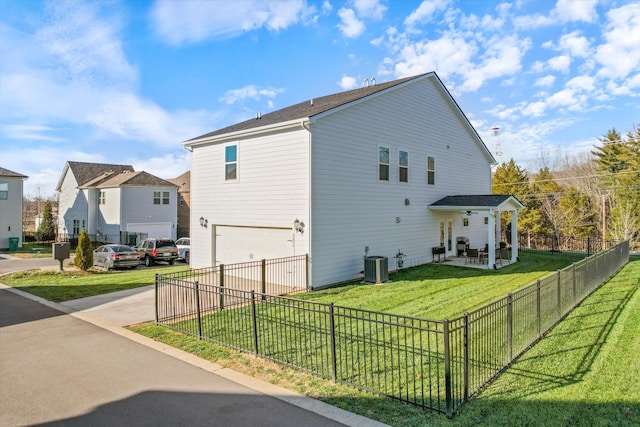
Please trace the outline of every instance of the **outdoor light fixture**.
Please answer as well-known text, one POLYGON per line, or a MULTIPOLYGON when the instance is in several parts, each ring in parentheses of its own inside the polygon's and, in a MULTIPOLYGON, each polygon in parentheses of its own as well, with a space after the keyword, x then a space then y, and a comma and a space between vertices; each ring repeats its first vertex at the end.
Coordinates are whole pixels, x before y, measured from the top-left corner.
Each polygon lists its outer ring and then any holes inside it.
POLYGON ((294 222, 294 230, 299 233, 302 234, 304 233, 305 224, 297 219, 294 222))
POLYGON ((208 224, 208 220, 205 218, 201 216, 199 219, 201 227, 207 228, 208 224))

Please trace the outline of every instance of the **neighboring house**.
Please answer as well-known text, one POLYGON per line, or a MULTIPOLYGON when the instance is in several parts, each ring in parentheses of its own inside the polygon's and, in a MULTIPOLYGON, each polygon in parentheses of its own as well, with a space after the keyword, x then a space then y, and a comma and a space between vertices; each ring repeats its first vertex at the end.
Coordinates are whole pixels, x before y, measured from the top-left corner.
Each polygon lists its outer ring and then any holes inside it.
POLYGON ((177 237, 190 237, 190 171, 187 171, 178 177, 173 179, 169 179, 168 181, 178 186, 177 193, 178 193, 177 214, 178 221, 177 230, 177 237))
POLYGON ((23 211, 23 181, 28 177, 4 168, 0 167, 0 248, 9 248, 9 238, 18 238, 18 247, 22 247, 23 211))
MULTIPOLYGON (((429 207, 450 195, 491 195, 491 169, 495 159, 435 73, 428 73, 309 100, 184 142, 183 146, 192 152, 191 225, 192 268, 309 253, 311 261, 310 283, 315 288, 361 277, 364 255, 388 257, 389 269, 396 269, 398 252, 404 255, 405 266, 431 262, 433 246, 445 246, 447 255, 455 255, 455 237, 468 236, 472 247, 482 248, 486 244, 495 245, 495 212, 500 209, 516 212, 522 205, 511 197, 472 206, 456 202, 429 207)), ((495 254, 491 250, 489 266, 493 264, 495 254)))
POLYGON ((59 219, 58 232, 63 235, 77 238, 83 227, 94 240, 135 244, 138 237, 167 237, 175 239, 177 218, 177 188, 174 184, 143 171, 136 172, 131 165, 98 164, 68 161, 65 165, 56 190, 60 192, 59 203, 59 219), (136 236, 135 240, 130 240, 129 235, 136 236))

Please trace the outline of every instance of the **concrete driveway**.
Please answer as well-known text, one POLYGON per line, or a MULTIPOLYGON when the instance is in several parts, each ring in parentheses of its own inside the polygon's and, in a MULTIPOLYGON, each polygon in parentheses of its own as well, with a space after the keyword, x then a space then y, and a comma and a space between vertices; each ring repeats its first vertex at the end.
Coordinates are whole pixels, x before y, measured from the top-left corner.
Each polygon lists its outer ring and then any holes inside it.
POLYGON ((153 288, 142 288, 56 304, 0 285, 0 426, 41 425, 64 425, 209 426, 383 426, 385 425, 230 370, 131 332, 121 326, 153 319, 153 288))

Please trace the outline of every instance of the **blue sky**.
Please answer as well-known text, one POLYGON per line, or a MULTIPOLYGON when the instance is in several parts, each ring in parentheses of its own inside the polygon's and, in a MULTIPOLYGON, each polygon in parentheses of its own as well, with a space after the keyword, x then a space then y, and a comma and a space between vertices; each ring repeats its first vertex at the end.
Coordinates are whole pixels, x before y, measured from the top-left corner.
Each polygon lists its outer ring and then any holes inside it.
POLYGON ((246 0, 70 1, 0 0, 0 166, 27 175, 25 194, 51 196, 66 160, 128 164, 164 178, 174 178, 190 168, 189 156, 179 143, 210 131, 311 98, 362 86, 366 77, 382 82, 435 70, 499 162, 513 158, 520 164, 535 171, 541 158, 586 153, 612 126, 624 133, 640 122, 640 2, 616 0, 500 1, 282 0, 246 0), (499 136, 494 136, 493 127, 500 127, 499 136))

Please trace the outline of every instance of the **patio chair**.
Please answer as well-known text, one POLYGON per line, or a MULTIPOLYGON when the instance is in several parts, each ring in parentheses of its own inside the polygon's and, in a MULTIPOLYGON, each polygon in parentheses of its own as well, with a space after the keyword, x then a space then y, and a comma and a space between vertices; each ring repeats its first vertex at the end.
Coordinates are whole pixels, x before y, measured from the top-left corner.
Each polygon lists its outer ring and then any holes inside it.
POLYGON ((477 249, 467 249, 466 254, 465 260, 465 264, 467 264, 467 260, 469 262, 477 262, 479 258, 479 250, 477 249))
POLYGON ((503 265, 503 261, 510 263, 511 259, 509 254, 509 250, 506 248, 502 248, 497 251, 496 263, 498 263, 498 262, 502 265, 503 265))

